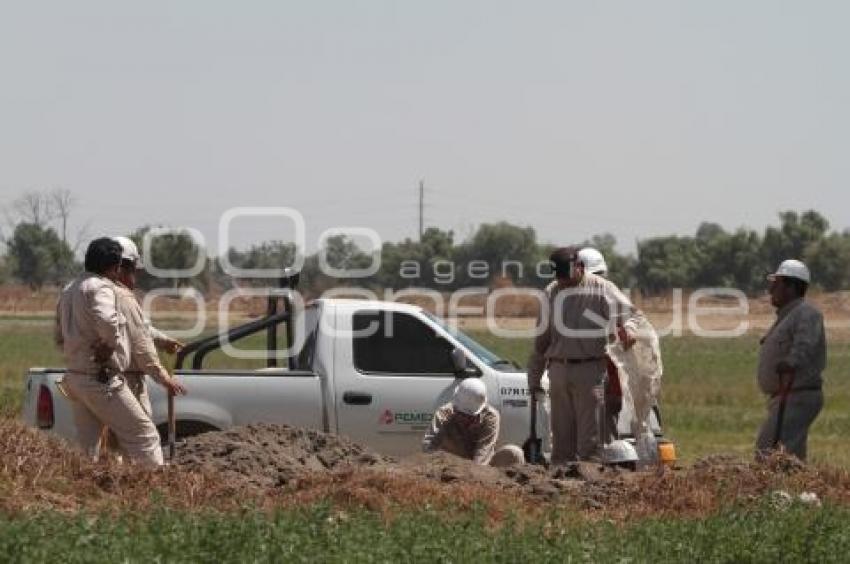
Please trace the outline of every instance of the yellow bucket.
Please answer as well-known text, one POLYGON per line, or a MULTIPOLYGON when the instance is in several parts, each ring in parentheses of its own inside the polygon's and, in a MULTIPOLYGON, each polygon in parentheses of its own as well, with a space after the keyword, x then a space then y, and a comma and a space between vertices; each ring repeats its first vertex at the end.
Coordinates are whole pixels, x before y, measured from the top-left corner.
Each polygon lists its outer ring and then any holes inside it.
POLYGON ((674 443, 671 442, 659 443, 658 448, 659 459, 661 463, 668 466, 672 466, 676 461, 676 451, 674 443))

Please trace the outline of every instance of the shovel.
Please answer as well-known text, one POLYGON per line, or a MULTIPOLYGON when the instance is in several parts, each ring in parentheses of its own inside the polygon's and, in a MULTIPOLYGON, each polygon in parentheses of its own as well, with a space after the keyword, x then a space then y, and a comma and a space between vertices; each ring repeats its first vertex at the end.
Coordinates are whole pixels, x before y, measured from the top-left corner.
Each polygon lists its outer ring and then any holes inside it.
POLYGON ((537 435, 537 398, 536 393, 532 392, 530 402, 531 409, 530 426, 530 432, 529 436, 523 444, 522 448, 526 462, 530 464, 543 464, 542 447, 542 441, 537 435))
POLYGON ((168 396, 168 444, 169 460, 173 462, 175 454, 176 421, 175 410, 175 396, 173 392, 169 391, 168 396))
MULTIPOLYGON (((777 422, 774 435, 772 448, 776 449, 780 443, 787 401, 793 384, 795 372, 792 371, 786 385, 781 387, 781 393, 780 402, 777 413, 777 422)), ((779 375, 781 382, 782 375, 779 375)))

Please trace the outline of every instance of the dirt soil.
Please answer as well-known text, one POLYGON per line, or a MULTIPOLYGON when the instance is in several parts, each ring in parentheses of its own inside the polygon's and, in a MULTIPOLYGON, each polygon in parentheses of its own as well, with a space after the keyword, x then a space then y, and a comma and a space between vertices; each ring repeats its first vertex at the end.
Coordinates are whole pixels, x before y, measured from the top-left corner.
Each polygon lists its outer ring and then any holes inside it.
POLYGON ((793 458, 778 455, 762 465, 729 456, 719 455, 700 460, 691 468, 661 468, 646 472, 631 472, 623 469, 587 463, 555 468, 527 465, 502 468, 479 466, 446 453, 418 454, 396 459, 382 455, 335 435, 281 425, 259 424, 191 437, 179 445, 176 464, 186 469, 222 476, 229 484, 247 489, 274 490, 296 496, 321 497, 320 493, 350 501, 352 487, 372 489, 378 495, 393 481, 428 484, 438 489, 471 488, 497 497, 503 494, 535 504, 564 502, 582 509, 619 511, 627 506, 631 512, 656 513, 662 507, 673 512, 696 512, 719 501, 759 495, 772 485, 813 491, 822 496, 850 499, 846 474, 836 475, 807 468, 793 458))
POLYGON ((348 467, 368 468, 390 464, 394 461, 337 435, 283 425, 255 424, 195 436, 178 443, 174 463, 188 469, 216 473, 247 485, 268 488, 284 486, 293 482, 305 474, 337 470, 348 467))
POLYGON ((750 503, 782 491, 795 500, 802 492, 815 493, 819 500, 850 504, 850 477, 846 470, 805 466, 780 453, 761 465, 722 454, 706 458, 687 468, 670 468, 634 473, 587 464, 570 467, 548 468, 524 465, 502 469, 478 466, 445 453, 412 455, 398 460, 381 455, 339 436, 279 425, 251 425, 189 438, 179 444, 175 464, 161 469, 146 469, 109 460, 93 463, 49 434, 30 429, 14 419, 0 419, 0 512, 13 513, 49 509, 72 512, 81 511, 146 510, 164 506, 192 510, 240 510, 247 505, 271 509, 328 500, 342 508, 363 507, 390 515, 400 508, 484 506, 492 519, 512 513, 528 514, 556 508, 585 513, 591 517, 622 521, 649 516, 703 516, 730 504, 750 503))
POLYGON ((418 454, 398 459, 384 456, 340 436, 283 425, 255 424, 191 437, 178 444, 174 464, 190 470, 220 475, 230 483, 238 483, 245 487, 298 489, 305 479, 319 473, 347 472, 369 470, 385 472, 392 476, 422 478, 444 484, 474 485, 509 490, 533 497, 554 500, 561 494, 593 490, 596 483, 624 482, 635 474, 594 464, 584 464, 550 470, 537 466, 525 465, 500 469, 475 465, 448 453, 418 454))

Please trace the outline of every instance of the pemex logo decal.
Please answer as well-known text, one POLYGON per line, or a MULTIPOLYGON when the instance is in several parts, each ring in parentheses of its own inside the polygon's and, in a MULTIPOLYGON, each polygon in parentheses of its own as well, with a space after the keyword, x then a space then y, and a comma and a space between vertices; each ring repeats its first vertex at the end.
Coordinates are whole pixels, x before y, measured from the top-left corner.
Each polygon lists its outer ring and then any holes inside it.
POLYGON ((433 414, 429 412, 395 412, 390 409, 386 409, 379 415, 378 422, 379 425, 405 425, 420 426, 427 425, 433 417, 433 414))

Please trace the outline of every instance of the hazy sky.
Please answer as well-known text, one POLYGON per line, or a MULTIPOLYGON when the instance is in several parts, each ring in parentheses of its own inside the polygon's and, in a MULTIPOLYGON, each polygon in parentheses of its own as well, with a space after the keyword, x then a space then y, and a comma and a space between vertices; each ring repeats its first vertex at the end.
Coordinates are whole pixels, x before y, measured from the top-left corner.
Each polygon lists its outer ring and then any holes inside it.
MULTIPOLYGON (((64 186, 79 197, 78 222, 92 219, 92 234, 125 232, 144 224, 185 225, 201 229, 214 249, 219 216, 233 206, 289 206, 303 213, 311 250, 323 229, 334 226, 366 226, 393 240, 417 234, 417 183, 426 182, 426 224, 455 230, 462 239, 480 222, 502 220, 535 227, 542 241, 571 242, 604 231, 615 233, 623 249, 633 250, 635 238, 667 233, 692 233, 701 220, 763 228, 781 209, 819 209, 838 228, 850 227, 850 33, 850 3, 843 1, 669 1, 501 2, 489 1, 111 2, 0 2, 0 205, 6 205, 24 190, 64 186)), ((291 227, 266 219, 234 222, 236 244, 291 236, 291 227)))

